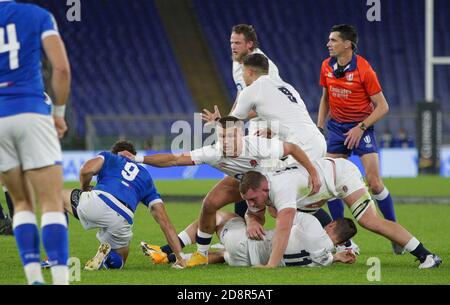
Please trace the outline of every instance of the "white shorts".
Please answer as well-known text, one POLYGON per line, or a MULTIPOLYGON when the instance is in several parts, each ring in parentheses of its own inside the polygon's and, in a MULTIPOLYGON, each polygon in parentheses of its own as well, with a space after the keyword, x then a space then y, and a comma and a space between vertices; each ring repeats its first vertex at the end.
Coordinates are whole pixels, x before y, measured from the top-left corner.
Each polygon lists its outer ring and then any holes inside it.
MULTIPOLYGON (((102 243, 109 243, 113 249, 125 247, 129 245, 133 235, 131 226, 126 219, 111 208, 102 200, 98 197, 98 191, 93 191, 81 193, 77 210, 80 222, 85 230, 96 228, 100 228, 97 234, 97 239, 102 243)), ((103 191, 102 194, 106 194, 103 191)))
POLYGON ((244 219, 240 217, 236 217, 227 221, 224 226, 220 235, 220 239, 223 244, 225 248, 225 252, 224 257, 226 262, 231 266, 251 266, 248 254, 248 240, 246 226, 244 219))
POLYGON ((348 196, 354 192, 360 189, 367 189, 363 177, 357 166, 352 163, 352 162, 345 159, 340 158, 338 159, 332 159, 335 163, 336 167, 336 180, 335 184, 337 193, 339 198, 344 198, 348 196))
POLYGON ((25 113, 17 115, 0 118, 0 172, 5 172, 20 165, 24 171, 41 168, 52 165, 59 164, 62 160, 61 148, 52 116, 32 113, 25 113))

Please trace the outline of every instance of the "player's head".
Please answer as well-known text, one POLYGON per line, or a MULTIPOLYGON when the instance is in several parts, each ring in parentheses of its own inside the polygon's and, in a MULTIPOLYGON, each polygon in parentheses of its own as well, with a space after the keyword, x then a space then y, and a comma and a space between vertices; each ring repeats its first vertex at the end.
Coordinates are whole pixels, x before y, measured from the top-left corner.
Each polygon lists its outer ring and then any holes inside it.
POLYGON ((248 54, 252 52, 254 49, 258 48, 258 41, 256 32, 252 25, 241 24, 233 26, 230 41, 232 54, 232 58, 234 61, 241 62, 243 57, 248 54))
POLYGON ((114 154, 117 154, 122 151, 126 151, 125 150, 133 154, 134 156, 137 153, 134 145, 132 142, 124 140, 117 140, 119 141, 115 142, 111 148, 111 152, 114 154))
POLYGON ((348 53, 349 52, 354 52, 357 48, 358 39, 358 35, 355 27, 351 25, 345 24, 339 24, 341 25, 336 25, 331 28, 329 38, 327 45, 331 57, 338 57, 348 53))
POLYGON ((217 128, 218 136, 218 140, 222 147, 223 154, 227 157, 236 157, 240 155, 242 150, 242 146, 244 133, 244 122, 236 117, 231 116, 227 116, 222 118, 218 122, 218 130, 217 128))
POLYGON ((352 219, 348 218, 342 218, 334 220, 330 223, 324 228, 327 233, 335 246, 343 243, 353 237, 357 233, 357 229, 355 224, 352 219))
POLYGON ((269 185, 266 177, 260 173, 255 171, 248 171, 243 177, 240 183, 239 188, 242 198, 247 201, 248 207, 253 208, 260 209, 264 207, 269 197, 269 185))
POLYGON ((250 86, 256 79, 263 75, 267 75, 269 71, 269 62, 267 57, 262 54, 255 53, 257 54, 252 54, 246 55, 243 59, 243 76, 246 86, 250 86))

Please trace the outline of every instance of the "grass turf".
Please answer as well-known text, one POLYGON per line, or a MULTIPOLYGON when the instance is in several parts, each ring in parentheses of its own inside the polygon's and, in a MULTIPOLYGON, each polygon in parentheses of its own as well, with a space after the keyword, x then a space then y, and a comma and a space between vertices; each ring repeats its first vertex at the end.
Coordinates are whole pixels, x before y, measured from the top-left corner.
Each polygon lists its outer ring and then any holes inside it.
MULTIPOLYGON (((354 240, 359 244, 362 252, 354 266, 338 264, 325 268, 278 268, 274 270, 229 267, 225 265, 212 265, 183 270, 175 270, 167 266, 158 266, 150 264, 148 258, 142 255, 139 246, 141 240, 159 244, 165 243, 163 235, 158 226, 143 206, 139 207, 136 213, 133 239, 127 264, 123 270, 104 270, 97 272, 81 271, 81 281, 72 284, 252 284, 450 284, 450 269, 447 265, 450 259, 449 226, 450 205, 421 204, 404 204, 396 206, 398 220, 417 237, 421 240, 428 249, 439 254, 444 261, 440 268, 431 270, 417 270, 418 264, 410 254, 402 256, 394 256, 391 251, 390 242, 359 227, 358 233, 354 240), (367 281, 370 266, 365 264, 370 257, 378 257, 381 263, 381 281, 367 281)), ((24 284, 25 280, 14 239, 10 237, 0 236, 0 284, 24 284)), ((71 217, 69 229, 70 247, 70 256, 80 258, 81 266, 95 254, 98 245, 94 230, 84 231, 76 219, 71 217)), ((447 184, 448 179, 436 178, 427 181, 428 187, 418 188, 424 184, 409 180, 397 182, 393 179, 385 182, 391 190, 401 191, 405 194, 421 196, 421 189, 427 193, 434 189, 434 196, 449 196, 449 188, 443 189, 434 186, 447 184), (410 189, 409 182, 415 186, 410 189)), ((192 195, 205 194, 216 181, 159 181, 157 184, 161 194, 183 194, 192 195)), ((199 215, 200 204, 178 203, 169 202, 166 208, 177 230, 181 230, 199 215)), ((45 270, 44 275, 47 281, 50 281, 50 272, 45 270)), ((193 251, 196 246, 189 246, 185 252, 193 251)), ((268 223, 269 228, 273 227, 274 222, 270 219, 268 223)), ((77 184, 66 184, 66 187, 72 187, 77 184)), ((233 210, 230 205, 226 210, 233 210)))

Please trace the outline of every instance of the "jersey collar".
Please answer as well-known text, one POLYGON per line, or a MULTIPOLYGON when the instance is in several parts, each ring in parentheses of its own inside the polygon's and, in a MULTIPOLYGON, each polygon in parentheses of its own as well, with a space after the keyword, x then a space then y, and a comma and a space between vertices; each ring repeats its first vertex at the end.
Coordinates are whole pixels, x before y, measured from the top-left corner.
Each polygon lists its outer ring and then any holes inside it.
MULTIPOLYGON (((356 70, 357 64, 357 55, 355 54, 353 54, 351 62, 345 67, 344 71, 347 72, 353 71, 356 70)), ((338 67, 337 60, 335 57, 331 57, 330 61, 329 62, 329 66, 331 66, 334 72, 338 67)))

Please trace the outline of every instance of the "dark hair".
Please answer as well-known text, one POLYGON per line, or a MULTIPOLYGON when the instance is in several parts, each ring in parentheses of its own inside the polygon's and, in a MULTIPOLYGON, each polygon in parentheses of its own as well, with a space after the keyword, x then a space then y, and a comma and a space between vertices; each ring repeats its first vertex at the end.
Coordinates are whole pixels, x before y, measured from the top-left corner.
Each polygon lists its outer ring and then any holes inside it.
POLYGON ((245 38, 246 41, 252 41, 253 45, 252 50, 256 49, 259 45, 256 32, 253 26, 251 25, 244 24, 241 24, 233 26, 232 31, 233 32, 237 34, 243 34, 245 38))
POLYGON ((347 24, 342 24, 338 25, 334 25, 331 29, 331 32, 339 32, 339 35, 344 41, 347 40, 351 41, 353 50, 357 49, 358 39, 358 35, 355 27, 351 25, 347 24))
POLYGON ((338 243, 336 244, 341 244, 345 242, 351 238, 357 233, 357 229, 355 224, 352 219, 348 218, 340 218, 335 220, 336 224, 335 229, 334 231, 338 239, 338 243))
POLYGON ((117 140, 119 141, 115 142, 111 148, 111 152, 114 154, 116 154, 119 152, 127 150, 128 151, 134 155, 136 155, 136 150, 134 145, 132 142, 124 140, 117 140))
POLYGON ((247 55, 243 58, 243 65, 246 66, 259 70, 262 74, 268 74, 269 70, 269 62, 267 57, 262 54, 256 53, 255 54, 251 54, 247 55))
POLYGON ((265 178, 266 177, 259 172, 254 171, 250 171, 245 174, 244 175, 240 183, 239 188, 240 193, 245 194, 247 193, 249 189, 253 189, 254 190, 258 188, 261 184, 261 183, 265 178))
POLYGON ((237 125, 238 124, 243 124, 243 121, 233 116, 226 116, 219 119, 218 122, 222 128, 233 127, 237 125))

